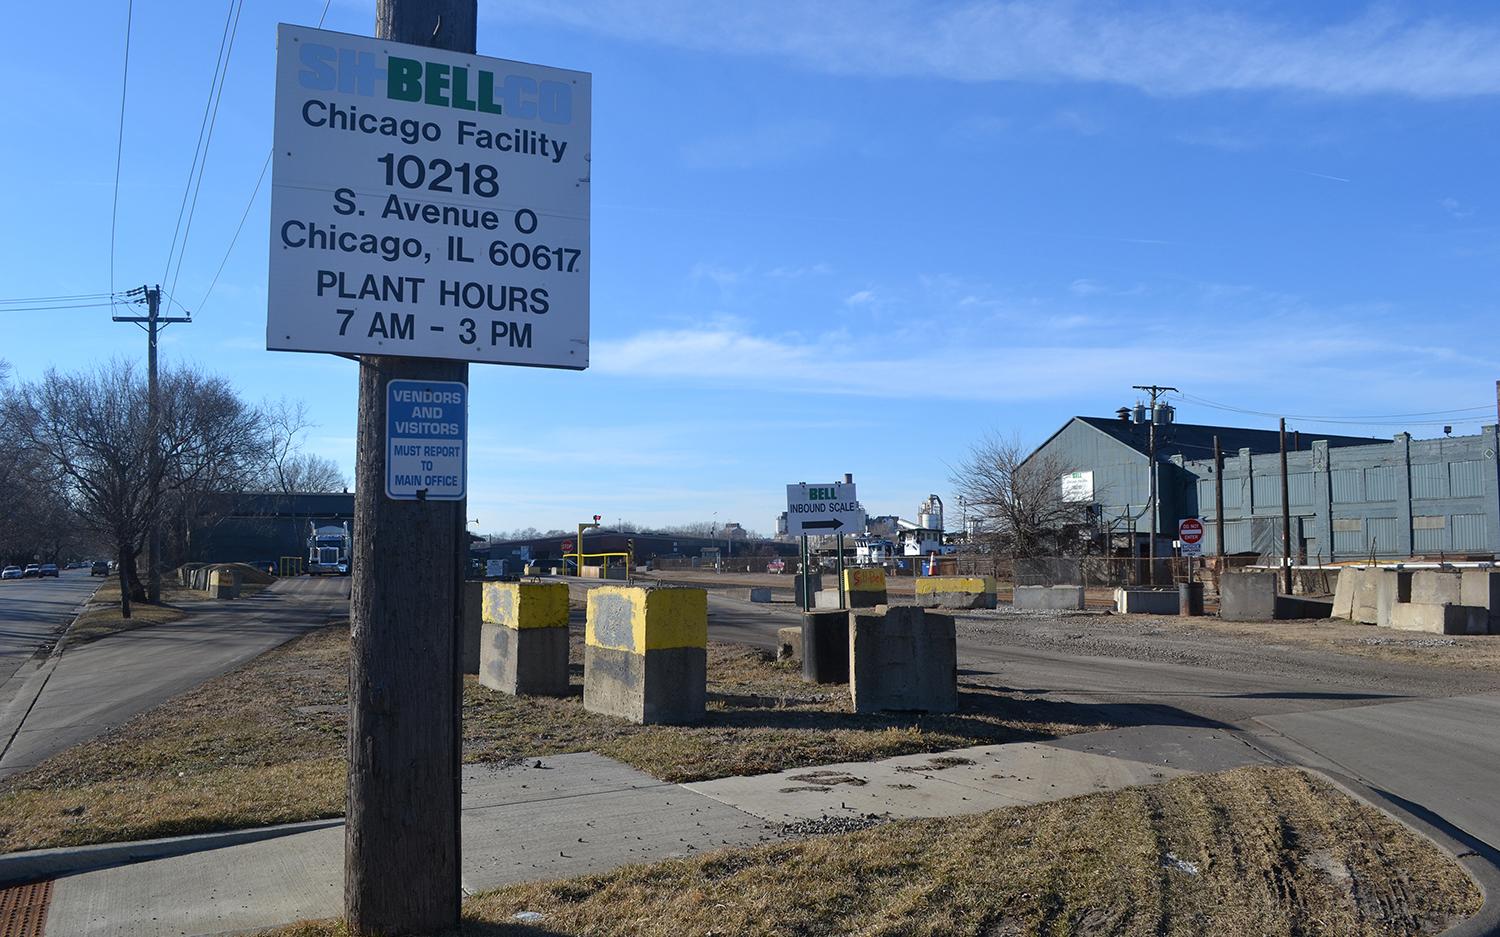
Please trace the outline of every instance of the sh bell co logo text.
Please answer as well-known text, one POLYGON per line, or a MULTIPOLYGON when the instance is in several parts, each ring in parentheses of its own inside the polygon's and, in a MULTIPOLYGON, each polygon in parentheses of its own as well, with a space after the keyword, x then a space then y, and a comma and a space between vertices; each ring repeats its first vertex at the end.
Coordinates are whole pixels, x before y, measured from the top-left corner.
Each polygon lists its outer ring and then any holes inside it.
POLYGON ((499 75, 489 70, 388 56, 386 68, 379 67, 375 53, 306 42, 300 48, 298 83, 307 90, 375 97, 377 87, 384 87, 386 99, 509 117, 561 125, 572 122, 572 87, 566 82, 539 80, 525 75, 499 75))

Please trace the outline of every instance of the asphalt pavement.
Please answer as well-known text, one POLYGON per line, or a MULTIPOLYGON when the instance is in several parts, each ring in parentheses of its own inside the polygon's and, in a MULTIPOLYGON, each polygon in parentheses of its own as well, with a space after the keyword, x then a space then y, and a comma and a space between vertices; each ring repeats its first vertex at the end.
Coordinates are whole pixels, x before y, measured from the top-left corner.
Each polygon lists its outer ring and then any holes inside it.
MULTIPOLYGON (((1200 770, 1215 770, 1200 740, 1223 732, 1279 761, 1332 771, 1361 783, 1462 841, 1469 837, 1500 851, 1500 811, 1494 794, 1500 774, 1500 674, 1463 670, 1202 637, 1197 642, 1213 649, 1191 663, 1106 655, 1024 642, 1006 628, 1044 627, 1042 623, 1011 625, 976 615, 959 617, 959 680, 1009 687, 1057 707, 1058 717, 1096 720, 1124 727, 1158 727, 1158 733, 1124 732, 1120 747, 1100 748, 1101 753, 1159 764, 1198 764, 1200 770), (1168 730, 1199 729, 1198 738, 1176 736, 1168 730)), ((722 591, 709 591, 710 638, 774 648, 776 629, 798 623, 801 615, 789 604, 756 605, 722 591)))
POLYGON ((23 770, 52 754, 90 738, 298 636, 348 614, 348 578, 309 579, 284 579, 256 594, 239 600, 195 602, 191 615, 180 621, 113 634, 67 650, 30 676, 0 712, 0 747, 0 778, 23 770))
POLYGON ((59 578, 40 578, 16 580, 0 580, 0 710, 14 694, 16 687, 8 685, 27 662, 48 651, 57 637, 73 619, 79 608, 104 580, 89 575, 88 570, 61 571, 59 578))

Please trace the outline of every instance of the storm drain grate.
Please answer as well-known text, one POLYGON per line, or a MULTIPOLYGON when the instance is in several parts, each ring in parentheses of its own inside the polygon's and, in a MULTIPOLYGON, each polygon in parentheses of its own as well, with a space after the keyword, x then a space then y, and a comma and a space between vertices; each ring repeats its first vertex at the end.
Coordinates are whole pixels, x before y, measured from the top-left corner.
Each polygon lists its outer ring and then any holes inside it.
POLYGON ((0 890, 0 937, 43 937, 48 908, 52 890, 52 881, 47 881, 0 890))

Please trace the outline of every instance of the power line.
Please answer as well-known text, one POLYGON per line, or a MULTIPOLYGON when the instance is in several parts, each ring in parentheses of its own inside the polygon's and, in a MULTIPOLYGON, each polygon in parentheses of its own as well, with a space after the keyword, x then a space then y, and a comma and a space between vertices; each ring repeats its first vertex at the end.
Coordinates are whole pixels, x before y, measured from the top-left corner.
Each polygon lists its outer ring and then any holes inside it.
POLYGON ((133 0, 127 2, 127 23, 120 110, 117 139, 117 152, 112 209, 110 256, 110 287, 113 294, 115 278, 115 248, 119 185, 123 144, 123 125, 125 110, 131 28, 133 12, 133 0))
POLYGON ((249 200, 246 205, 233 236, 205 294, 198 305, 201 312, 216 285, 243 228, 260 189, 271 160, 272 154, 268 152, 249 200))
POLYGON ((242 12, 244 0, 240 0, 235 8, 234 21, 230 33, 224 61, 224 73, 220 78, 218 89, 215 95, 212 113, 205 142, 203 163, 199 167, 199 172, 188 213, 187 225, 184 230, 181 249, 178 253, 177 266, 173 276, 171 291, 175 290, 180 275, 183 257, 186 251, 204 171, 221 98, 228 66, 234 43, 240 14, 242 12))
MULTIPOLYGON (((249 198, 236 229, 206 292, 199 304, 199 310, 201 314, 226 265, 260 190, 273 155, 275 148, 270 148, 267 153, 255 185, 249 198)), ((318 22, 318 29, 323 26, 332 1, 325 0, 318 22)))
POLYGON ((30 306, 8 306, 0 309, 0 313, 51 311, 105 307, 112 307, 116 305, 116 301, 112 299, 107 301, 96 302, 30 306))
MULTIPOLYGON (((1425 417, 1448 417, 1463 419, 1465 414, 1476 414, 1477 419, 1494 409, 1492 404, 1444 410, 1420 411, 1401 413, 1357 415, 1325 415, 1287 414, 1286 418, 1312 422, 1375 425, 1398 421, 1423 422, 1414 418, 1425 417)), ((1281 418, 1280 414, 1223 404, 1179 391, 1178 397, 1213 409, 1271 418, 1281 418)), ((1431 419, 1424 422, 1441 423, 1444 419, 1431 419)))
POLYGON ((170 274, 178 239, 200 159, 203 149, 204 136, 209 123, 210 110, 215 98, 214 93, 220 82, 224 66, 224 52, 228 39, 235 6, 234 0, 229 0, 226 6, 226 16, 221 35, 221 43, 216 56, 215 68, 210 83, 200 124, 200 128, 180 204, 163 276, 164 282, 170 274))
POLYGON ((73 294, 49 296, 22 297, 18 298, 0 299, 0 305, 19 303, 45 303, 65 301, 75 301, 101 299, 123 295, 119 293, 101 293, 73 294))

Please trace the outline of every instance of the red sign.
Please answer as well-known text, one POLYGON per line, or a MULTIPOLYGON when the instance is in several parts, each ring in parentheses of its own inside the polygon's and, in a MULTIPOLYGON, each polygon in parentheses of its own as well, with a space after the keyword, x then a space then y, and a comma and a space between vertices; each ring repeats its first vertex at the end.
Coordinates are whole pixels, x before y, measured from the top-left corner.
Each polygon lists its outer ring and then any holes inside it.
POLYGON ((561 547, 562 551, 569 551, 573 550, 574 546, 573 541, 563 541, 561 547))
POLYGON ((1188 518, 1180 521, 1179 528, 1179 539, 1185 544, 1196 544, 1202 541, 1204 530, 1202 522, 1195 518, 1188 518))

